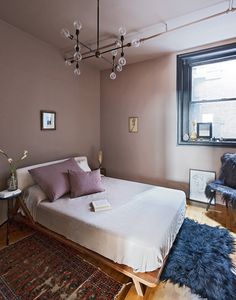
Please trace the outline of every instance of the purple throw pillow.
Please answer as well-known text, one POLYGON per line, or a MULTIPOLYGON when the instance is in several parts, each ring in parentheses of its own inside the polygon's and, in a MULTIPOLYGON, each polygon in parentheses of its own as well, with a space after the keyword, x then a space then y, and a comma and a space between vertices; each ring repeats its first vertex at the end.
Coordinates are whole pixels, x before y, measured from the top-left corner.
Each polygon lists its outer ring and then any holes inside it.
POLYGON ((71 198, 79 197, 81 196, 105 191, 103 187, 102 186, 101 180, 100 169, 89 172, 79 172, 69 171, 69 176, 71 191, 71 198))
POLYGON ((68 171, 84 172, 78 165, 74 158, 72 158, 63 162, 44 166, 36 168, 29 170, 29 172, 33 178, 36 183, 40 186, 47 196, 50 201, 54 201, 70 191, 70 185, 68 175, 68 171))

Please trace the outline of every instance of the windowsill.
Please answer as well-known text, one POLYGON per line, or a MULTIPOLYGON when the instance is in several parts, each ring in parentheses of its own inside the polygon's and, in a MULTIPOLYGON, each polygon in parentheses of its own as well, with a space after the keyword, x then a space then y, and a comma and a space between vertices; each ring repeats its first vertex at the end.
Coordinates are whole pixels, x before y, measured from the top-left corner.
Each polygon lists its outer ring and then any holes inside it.
POLYGON ((202 140, 198 140, 196 141, 178 141, 178 145, 189 145, 194 146, 192 145, 201 146, 207 146, 224 147, 236 147, 236 141, 210 141, 202 140))

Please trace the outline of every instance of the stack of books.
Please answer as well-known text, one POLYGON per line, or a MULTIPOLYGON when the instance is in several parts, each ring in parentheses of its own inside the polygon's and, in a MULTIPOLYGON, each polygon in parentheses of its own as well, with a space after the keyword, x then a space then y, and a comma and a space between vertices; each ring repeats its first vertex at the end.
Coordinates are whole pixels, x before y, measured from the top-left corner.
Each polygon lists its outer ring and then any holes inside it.
POLYGON ((104 199, 103 200, 99 200, 93 201, 91 203, 92 207, 95 212, 109 210, 112 208, 110 202, 109 204, 108 200, 104 199))

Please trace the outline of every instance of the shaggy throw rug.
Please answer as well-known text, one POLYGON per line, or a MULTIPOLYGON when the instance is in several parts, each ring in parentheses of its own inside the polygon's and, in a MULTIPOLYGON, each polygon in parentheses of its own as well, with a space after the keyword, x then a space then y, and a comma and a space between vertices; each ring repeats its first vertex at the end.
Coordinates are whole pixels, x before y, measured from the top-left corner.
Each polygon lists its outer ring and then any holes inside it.
POLYGON ((234 252, 234 239, 227 229, 216 227, 212 227, 204 224, 200 224, 190 219, 186 218, 180 230, 173 246, 161 277, 162 280, 169 280, 173 283, 189 287, 193 293, 197 294, 203 298, 206 298, 210 300, 236 300, 236 276, 232 271, 234 267, 229 255, 234 252))
POLYGON ((108 300, 115 299, 118 294, 122 289, 123 285, 112 278, 93 265, 81 258, 76 251, 68 247, 57 241, 39 233, 33 235, 5 248, 0 251, 0 300, 34 300, 71 299, 108 300))

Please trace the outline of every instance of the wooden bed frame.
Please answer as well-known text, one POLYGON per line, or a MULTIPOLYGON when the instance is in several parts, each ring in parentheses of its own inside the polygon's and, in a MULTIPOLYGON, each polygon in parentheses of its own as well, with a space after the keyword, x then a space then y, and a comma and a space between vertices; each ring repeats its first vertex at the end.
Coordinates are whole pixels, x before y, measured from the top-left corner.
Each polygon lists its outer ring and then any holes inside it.
POLYGON ((165 264, 167 257, 165 259, 161 268, 151 272, 143 272, 145 273, 137 272, 133 272, 133 269, 125 265, 118 264, 107 258, 103 257, 103 256, 84 247, 46 228, 33 220, 33 219, 21 196, 17 200, 15 210, 14 208, 15 213, 20 208, 24 211, 25 217, 21 216, 20 221, 32 228, 50 236, 50 237, 54 238, 59 241, 66 245, 71 247, 83 254, 89 255, 91 257, 106 265, 119 272, 131 278, 135 286, 136 291, 139 296, 144 296, 145 291, 146 287, 152 287, 150 288, 156 287, 159 282, 161 273, 165 264))

